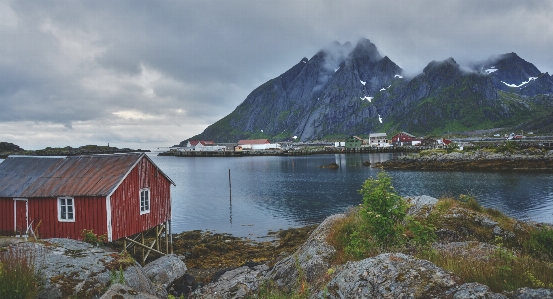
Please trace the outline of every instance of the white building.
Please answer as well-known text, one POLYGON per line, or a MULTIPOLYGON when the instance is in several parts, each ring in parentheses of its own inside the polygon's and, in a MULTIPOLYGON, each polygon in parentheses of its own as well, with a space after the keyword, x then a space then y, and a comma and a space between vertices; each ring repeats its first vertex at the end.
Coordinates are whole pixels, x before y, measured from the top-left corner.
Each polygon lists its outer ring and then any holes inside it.
POLYGON ((385 147, 389 146, 389 141, 386 133, 371 133, 373 134, 369 134, 369 139, 368 143, 370 146, 385 147))

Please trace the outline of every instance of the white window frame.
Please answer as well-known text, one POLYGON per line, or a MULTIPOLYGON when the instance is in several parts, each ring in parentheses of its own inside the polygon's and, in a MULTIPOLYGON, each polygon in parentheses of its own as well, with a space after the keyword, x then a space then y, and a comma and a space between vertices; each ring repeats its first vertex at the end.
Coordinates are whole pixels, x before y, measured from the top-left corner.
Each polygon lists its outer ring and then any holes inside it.
POLYGON ((72 197, 58 197, 57 201, 58 213, 58 221, 63 222, 75 222, 75 211, 76 213, 75 204, 75 199, 72 197), (62 207, 66 208, 66 212, 62 212, 62 207), (62 218, 62 217, 64 213, 67 218, 65 219, 62 218), (68 204, 68 200, 71 200, 71 204, 68 204), (67 208, 71 208, 71 212, 69 212, 67 208), (72 218, 68 218, 69 214, 71 214, 72 218))
POLYGON ((151 207, 151 195, 150 188, 141 188, 139 194, 139 199, 140 215, 150 213, 151 207), (147 197, 148 198, 143 198, 143 195, 146 191, 147 197))

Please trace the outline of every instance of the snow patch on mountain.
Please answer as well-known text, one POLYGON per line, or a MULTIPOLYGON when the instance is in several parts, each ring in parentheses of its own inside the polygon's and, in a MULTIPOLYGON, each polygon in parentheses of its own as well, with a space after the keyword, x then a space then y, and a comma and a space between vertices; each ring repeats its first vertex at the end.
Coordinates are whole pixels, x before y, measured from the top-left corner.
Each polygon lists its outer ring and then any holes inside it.
POLYGON ((522 83, 518 85, 514 84, 510 84, 503 81, 501 81, 502 83, 510 87, 518 88, 526 84, 527 84, 532 81, 537 79, 539 77, 531 77, 527 80, 529 81, 522 82, 522 83))
POLYGON ((360 97, 361 100, 366 100, 370 102, 371 102, 371 100, 375 97, 364 96, 366 97, 360 97))

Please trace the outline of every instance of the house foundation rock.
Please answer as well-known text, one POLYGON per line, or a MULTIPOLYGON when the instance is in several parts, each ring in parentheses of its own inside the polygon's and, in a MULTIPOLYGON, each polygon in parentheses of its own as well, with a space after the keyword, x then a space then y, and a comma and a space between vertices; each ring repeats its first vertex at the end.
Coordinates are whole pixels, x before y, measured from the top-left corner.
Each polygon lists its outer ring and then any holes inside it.
MULTIPOLYGON (((55 238, 44 240, 40 243, 29 242, 17 244, 17 246, 24 246, 34 252, 36 266, 40 268, 45 279, 45 285, 43 291, 39 294, 38 298, 64 298, 73 296, 86 297, 99 297, 112 283, 113 278, 112 272, 118 275, 117 269, 110 270, 109 265, 115 262, 117 254, 84 242, 69 239, 55 238)), ((143 292, 153 294, 151 282, 145 277, 140 266, 136 264, 127 267, 123 274, 123 279, 134 288, 143 292)))
POLYGON ((244 266, 225 272, 215 281, 195 291, 189 298, 197 298, 214 299, 218 298, 233 299, 242 298, 248 294, 257 291, 265 279, 265 275, 270 268, 266 265, 257 265, 252 267, 244 266))
POLYGON ((161 285, 165 289, 174 282, 186 274, 187 268, 185 264, 178 256, 174 255, 165 255, 147 264, 142 268, 147 277, 155 284, 161 285))
POLYGON ((160 297, 145 293, 138 292, 134 289, 127 285, 117 284, 112 284, 109 288, 99 299, 115 299, 113 298, 122 299, 159 299, 160 297))
POLYGON ((336 252, 335 248, 326 242, 327 237, 331 227, 334 222, 345 217, 344 213, 327 217, 312 233, 304 244, 293 254, 279 261, 268 274, 268 279, 274 281, 279 288, 288 289, 295 287, 299 279, 304 279, 313 290, 317 287, 321 279, 331 267, 330 260, 336 252))

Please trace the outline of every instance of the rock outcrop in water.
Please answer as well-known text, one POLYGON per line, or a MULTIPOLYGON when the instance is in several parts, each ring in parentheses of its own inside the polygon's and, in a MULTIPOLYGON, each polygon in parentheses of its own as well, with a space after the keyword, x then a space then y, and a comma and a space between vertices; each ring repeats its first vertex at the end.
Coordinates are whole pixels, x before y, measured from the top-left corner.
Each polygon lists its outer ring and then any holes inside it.
POLYGON ((512 153, 508 152, 501 153, 497 153, 484 150, 476 150, 478 151, 462 152, 458 151, 450 153, 446 153, 437 151, 431 151, 403 156, 383 162, 377 163, 375 167, 402 169, 441 170, 520 170, 553 171, 553 151, 546 152, 539 150, 524 150, 512 153))

